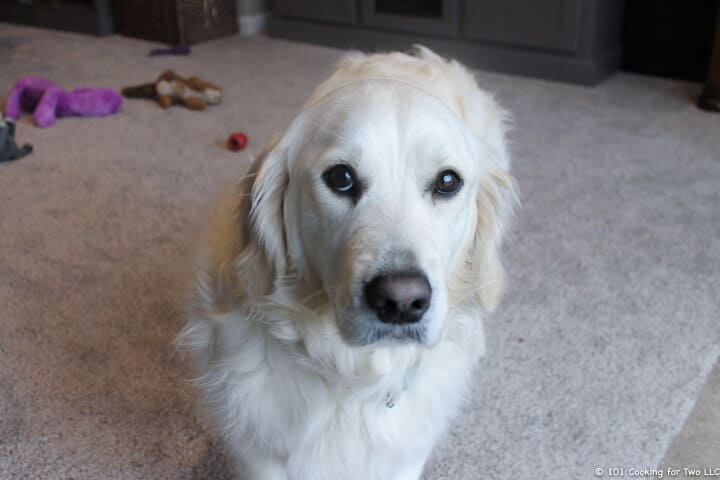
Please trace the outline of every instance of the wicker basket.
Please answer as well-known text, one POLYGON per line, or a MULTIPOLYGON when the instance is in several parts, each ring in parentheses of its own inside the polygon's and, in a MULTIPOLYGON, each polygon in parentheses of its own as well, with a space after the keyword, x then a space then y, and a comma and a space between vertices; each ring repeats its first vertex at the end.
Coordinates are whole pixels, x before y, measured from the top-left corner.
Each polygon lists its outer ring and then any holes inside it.
POLYGON ((175 45, 190 45, 214 38, 238 33, 238 23, 236 11, 236 0, 115 0, 114 5, 117 31, 122 35, 175 45))

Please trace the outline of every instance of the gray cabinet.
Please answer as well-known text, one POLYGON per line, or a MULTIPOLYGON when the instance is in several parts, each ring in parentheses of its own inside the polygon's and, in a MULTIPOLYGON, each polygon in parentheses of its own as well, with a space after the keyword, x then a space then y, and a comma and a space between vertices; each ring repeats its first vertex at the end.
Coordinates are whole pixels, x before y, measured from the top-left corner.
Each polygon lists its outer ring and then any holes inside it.
POLYGON ((267 31, 271 36, 364 50, 406 50, 414 44, 423 44, 446 56, 457 58, 470 66, 584 84, 595 84, 619 68, 621 57, 621 41, 624 0, 304 0, 275 0, 267 31))
POLYGON ((465 37, 470 39, 485 40, 514 46, 539 48, 575 52, 579 49, 580 43, 582 0, 466 0, 463 7, 463 21, 462 30, 465 37))
POLYGON ((357 17, 357 0, 272 0, 271 7, 273 15, 280 17, 303 19, 337 23, 350 25, 356 23, 357 17))

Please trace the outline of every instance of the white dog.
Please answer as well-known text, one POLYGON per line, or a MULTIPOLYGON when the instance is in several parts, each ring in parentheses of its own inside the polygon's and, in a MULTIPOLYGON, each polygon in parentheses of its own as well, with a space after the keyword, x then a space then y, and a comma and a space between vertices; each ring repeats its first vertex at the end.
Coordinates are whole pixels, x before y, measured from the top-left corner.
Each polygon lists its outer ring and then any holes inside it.
POLYGON ((498 304, 505 275, 498 256, 505 223, 516 202, 504 138, 505 114, 458 62, 448 62, 421 46, 413 54, 350 54, 341 61, 338 70, 317 89, 283 135, 253 164, 249 175, 220 202, 205 239, 197 281, 198 301, 179 342, 195 352, 207 405, 237 464, 242 480, 418 479, 432 448, 461 403, 474 366, 484 350, 482 316, 498 304))

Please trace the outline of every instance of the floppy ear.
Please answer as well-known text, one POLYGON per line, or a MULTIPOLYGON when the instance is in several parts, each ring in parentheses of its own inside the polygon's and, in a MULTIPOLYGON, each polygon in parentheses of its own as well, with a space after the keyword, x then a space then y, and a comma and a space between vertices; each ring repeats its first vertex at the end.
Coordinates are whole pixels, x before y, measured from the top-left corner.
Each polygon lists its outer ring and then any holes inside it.
POLYGON ((194 320, 185 328, 176 341, 178 345, 194 350, 200 362, 207 362, 211 358, 216 334, 215 330, 216 314, 237 310, 239 303, 253 306, 257 300, 261 301, 272 292, 277 278, 284 273, 286 262, 285 233, 283 223, 283 199, 288 180, 286 149, 282 148, 279 141, 270 143, 252 164, 243 179, 224 194, 214 208, 201 248, 195 285, 197 294, 197 302, 193 307, 194 320))
POLYGON ((256 242, 262 251, 274 278, 285 273, 287 266, 287 249, 283 213, 285 191, 289 180, 288 174, 287 149, 278 141, 256 162, 253 181, 249 194, 250 202, 248 216, 249 225, 248 238, 256 242))
POLYGON ((510 219, 518 202, 514 180, 510 174, 500 167, 494 167, 482 179, 476 200, 477 216, 475 231, 469 253, 469 267, 474 274, 478 285, 477 296, 482 306, 489 311, 494 311, 500 300, 505 286, 505 272, 500 260, 500 247, 510 219))
POLYGON ((266 295, 271 292, 277 278, 285 273, 287 266, 287 252, 283 213, 284 194, 288 183, 287 149, 282 146, 282 141, 275 141, 270 144, 251 166, 247 174, 233 193, 236 198, 238 207, 234 214, 236 218, 233 225, 240 230, 236 235, 240 241, 233 258, 233 264, 239 278, 239 290, 252 297, 266 295))
POLYGON ((471 273, 476 285, 476 296, 485 310, 491 311, 496 308, 503 294, 505 282, 505 273, 500 256, 500 246, 514 212, 519 203, 515 181, 509 173, 510 163, 505 137, 509 121, 509 115, 489 96, 476 88, 466 107, 478 147, 478 154, 482 159, 484 173, 481 179, 476 200, 477 219, 468 261, 471 273))
POLYGON ((199 267, 196 285, 202 306, 211 311, 228 311, 239 300, 246 301, 250 298, 267 295, 272 289, 275 278, 284 269, 285 253, 282 213, 283 193, 287 180, 285 155, 274 142, 254 161, 244 178, 221 197, 214 207, 197 261, 199 267))

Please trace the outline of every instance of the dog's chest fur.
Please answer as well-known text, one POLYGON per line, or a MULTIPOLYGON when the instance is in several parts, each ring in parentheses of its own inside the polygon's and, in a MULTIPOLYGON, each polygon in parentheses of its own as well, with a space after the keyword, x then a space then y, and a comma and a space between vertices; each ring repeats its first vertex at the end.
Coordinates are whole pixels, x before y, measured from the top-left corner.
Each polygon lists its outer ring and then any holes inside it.
MULTIPOLYGON (((231 447, 241 457, 262 455, 286 467, 289 478, 314 480, 347 478, 348 472, 354 472, 357 479, 398 478, 427 456, 466 393, 471 368, 483 351, 484 342, 481 319, 467 316, 454 321, 437 347, 428 349, 411 345, 353 351, 342 345, 322 344, 286 344, 270 335, 262 322, 231 313, 216 316, 213 322, 197 323, 196 340, 204 344, 205 375, 201 378, 213 419, 224 433, 231 447)), ((330 325, 318 323, 313 339, 332 338, 321 331, 330 325)))

